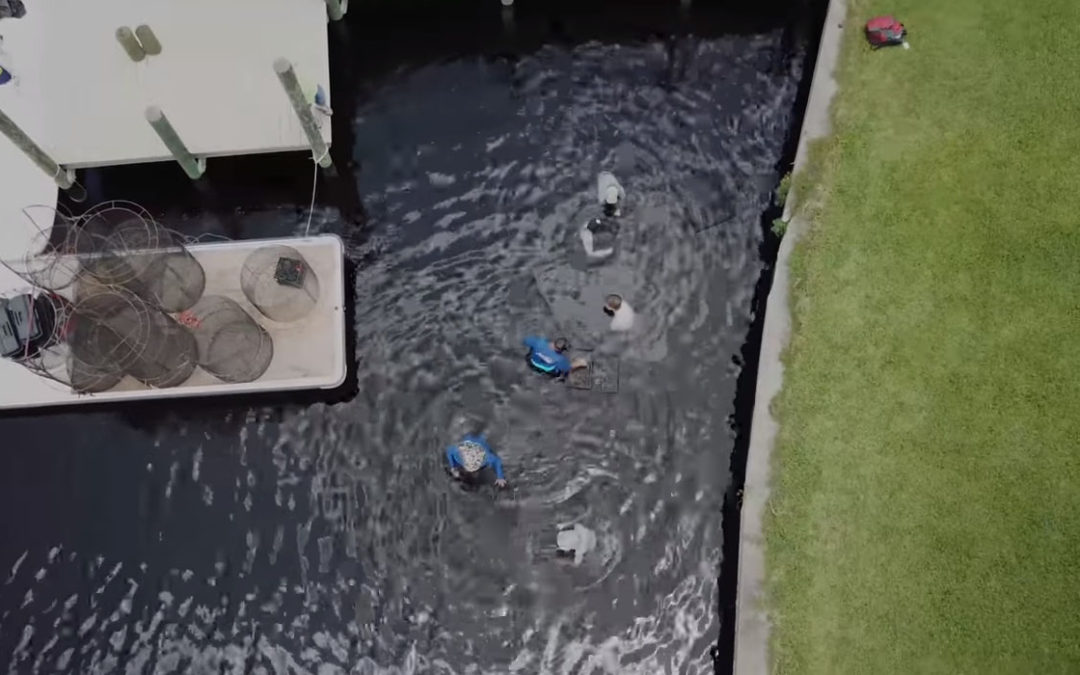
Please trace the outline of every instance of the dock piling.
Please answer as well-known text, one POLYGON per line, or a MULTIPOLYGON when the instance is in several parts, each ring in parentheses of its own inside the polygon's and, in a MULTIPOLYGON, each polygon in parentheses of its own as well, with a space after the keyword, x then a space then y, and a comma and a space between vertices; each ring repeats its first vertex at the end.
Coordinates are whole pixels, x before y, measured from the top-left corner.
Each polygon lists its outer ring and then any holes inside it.
POLYGON ((514 27, 514 0, 500 0, 501 8, 501 16, 505 30, 509 32, 513 31, 514 27))
POLYGON ((332 160, 329 153, 329 148, 322 136, 312 112, 312 106, 305 98, 301 86, 291 63, 286 58, 277 58, 274 63, 274 69, 304 130, 312 149, 315 159, 321 167, 328 168, 332 166, 332 160))
POLYGON ((162 49, 161 44, 153 30, 147 24, 141 24, 135 28, 134 33, 140 44, 144 52, 148 55, 157 55, 161 53, 162 49))
POLYGON ((132 30, 125 26, 117 29, 115 35, 117 40, 132 61, 139 62, 146 58, 146 54, 142 45, 132 30))
POLYGON ((66 190, 73 189, 73 193, 77 193, 81 187, 75 181, 74 171, 65 169, 54 160, 23 131, 7 114, 0 110, 0 131, 17 147, 48 175, 53 178, 59 187, 66 190))
POLYGON ((347 11, 348 7, 348 0, 325 0, 328 15, 331 21, 337 21, 341 20, 347 11))
POLYGON ((150 106, 144 111, 147 120, 188 176, 194 180, 200 178, 205 170, 205 158, 197 158, 192 155, 160 108, 156 106, 150 106))

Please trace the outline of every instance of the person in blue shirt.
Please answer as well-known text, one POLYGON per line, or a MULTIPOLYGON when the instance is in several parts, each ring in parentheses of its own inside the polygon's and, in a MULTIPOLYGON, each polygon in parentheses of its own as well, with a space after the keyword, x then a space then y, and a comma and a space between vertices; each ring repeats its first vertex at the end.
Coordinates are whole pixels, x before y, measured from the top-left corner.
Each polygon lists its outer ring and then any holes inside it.
POLYGON ((459 444, 447 446, 446 456, 453 478, 477 483, 481 471, 486 467, 491 467, 496 475, 495 485, 500 488, 508 485, 504 475, 501 459, 492 451, 483 435, 469 435, 465 436, 459 444))
POLYGON ((534 336, 524 338, 524 345, 530 349, 527 355, 527 361, 531 367, 543 373, 563 378, 575 369, 588 367, 584 359, 578 358, 572 361, 565 355, 570 346, 568 341, 564 338, 558 338, 552 342, 545 338, 534 336))

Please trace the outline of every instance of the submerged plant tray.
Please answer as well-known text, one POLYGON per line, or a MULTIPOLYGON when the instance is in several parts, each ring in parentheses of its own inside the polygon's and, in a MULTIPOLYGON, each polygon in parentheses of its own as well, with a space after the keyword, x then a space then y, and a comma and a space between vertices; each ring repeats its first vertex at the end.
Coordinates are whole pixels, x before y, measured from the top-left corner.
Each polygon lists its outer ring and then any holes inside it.
POLYGON ((592 390, 592 385, 591 366, 590 368, 574 370, 567 377, 567 385, 573 388, 588 390, 592 390))
POLYGON ((620 361, 614 357, 609 359, 601 359, 594 361, 589 370, 592 377, 592 390, 603 393, 617 393, 619 389, 619 377, 620 361))
POLYGON ((568 385, 573 388, 594 391, 602 393, 617 393, 619 385, 619 360, 612 358, 591 359, 589 367, 571 372, 567 379, 568 385))

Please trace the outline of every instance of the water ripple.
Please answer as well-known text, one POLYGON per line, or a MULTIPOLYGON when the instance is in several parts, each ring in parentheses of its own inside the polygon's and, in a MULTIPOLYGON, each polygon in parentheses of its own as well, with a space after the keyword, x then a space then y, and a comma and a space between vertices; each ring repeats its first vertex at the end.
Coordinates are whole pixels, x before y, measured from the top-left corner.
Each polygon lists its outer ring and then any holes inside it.
MULTIPOLYGON (((758 66, 781 40, 773 34, 684 42, 682 77, 673 83, 665 45, 549 47, 517 62, 462 60, 400 73, 375 94, 356 119, 359 182, 373 225, 369 240, 349 251, 361 263, 356 280, 360 394, 348 403, 249 414, 158 420, 149 432, 115 427, 81 441, 110 458, 107 437, 145 453, 115 460, 94 496, 114 490, 124 502, 63 531, 46 530, 64 543, 11 552, 9 579, 0 589, 0 637, 10 672, 457 673, 704 673, 710 669, 708 650, 718 632, 715 605, 721 545, 720 515, 733 437, 728 425, 738 368, 731 365, 749 325, 760 229, 794 101, 797 73, 764 74, 758 66), (519 342, 525 331, 572 332, 600 357, 622 362, 618 394, 576 391, 525 371, 519 342), (575 262, 576 229, 593 210, 595 173, 603 167, 615 171, 628 190, 616 261, 591 269, 575 262), (510 490, 464 492, 446 479, 440 449, 465 431, 485 429, 507 467, 510 490), (577 567, 554 561, 557 528, 575 522, 594 530, 598 545, 577 567), (595 299, 615 290, 637 309, 642 325, 626 337, 609 334, 595 299)), ((334 229, 331 212, 316 219, 315 229, 334 229)))

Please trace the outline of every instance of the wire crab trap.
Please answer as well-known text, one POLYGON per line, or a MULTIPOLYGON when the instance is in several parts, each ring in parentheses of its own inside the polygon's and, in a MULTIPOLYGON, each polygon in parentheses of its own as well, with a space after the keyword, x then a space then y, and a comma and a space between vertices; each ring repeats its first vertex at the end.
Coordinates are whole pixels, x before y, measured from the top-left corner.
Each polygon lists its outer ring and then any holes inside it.
POLYGON ((131 202, 109 201, 95 206, 81 216, 67 241, 67 249, 79 259, 81 274, 104 286, 121 286, 143 299, 170 313, 181 312, 193 306, 204 293, 206 281, 204 269, 187 249, 181 236, 159 224, 145 208, 131 202))
POLYGON ((24 257, 0 261, 0 263, 33 287, 50 291, 60 291, 71 286, 78 277, 80 267, 77 258, 71 255, 69 249, 70 238, 78 220, 53 207, 39 205, 24 208, 23 213, 29 223, 31 236, 24 257))
POLYGON ((190 329, 195 339, 199 365, 209 373, 228 383, 247 383, 259 379, 270 366, 274 353, 273 341, 268 332, 254 320, 240 304, 226 297, 212 295, 201 298, 193 307, 179 315, 178 320, 190 329))
POLYGON ((241 269, 241 288, 247 300, 269 319, 280 322, 293 322, 305 317, 313 310, 319 299, 320 286, 315 272, 296 249, 281 245, 272 245, 257 249, 248 256, 241 269))
POLYGON ((49 291, 66 291, 88 280, 98 285, 122 287, 168 312, 180 312, 192 307, 204 292, 206 280, 203 268, 186 247, 181 236, 158 223, 146 209, 132 202, 116 200, 96 205, 77 218, 43 207, 46 213, 24 211, 32 225, 34 234, 27 253, 22 259, 2 263, 31 286, 49 291))
POLYGON ((194 337, 188 329, 159 308, 123 288, 99 286, 91 289, 82 288, 80 296, 73 302, 55 294, 47 296, 57 316, 51 339, 27 358, 14 360, 40 376, 68 386, 76 393, 97 393, 113 389, 127 376, 155 389, 179 386, 190 378, 197 364, 197 351, 194 337))
POLYGON ((81 362, 80 368, 72 367, 72 372, 119 373, 129 375, 148 386, 162 388, 178 386, 191 376, 197 364, 197 350, 192 332, 156 306, 132 292, 116 287, 101 287, 94 289, 81 289, 83 293, 76 302, 67 337, 74 363, 81 362))
POLYGON ((12 311, 16 298, 5 299, 11 326, 16 326, 15 337, 20 340, 17 352, 5 351, 5 356, 42 378, 54 381, 69 387, 77 393, 94 393, 108 390, 117 385, 124 376, 124 372, 84 362, 74 353, 68 340, 70 332, 76 321, 76 305, 61 295, 49 292, 35 294, 28 293, 17 297, 23 300, 22 307, 12 311), (26 308, 33 308, 28 312, 18 311, 26 308))

